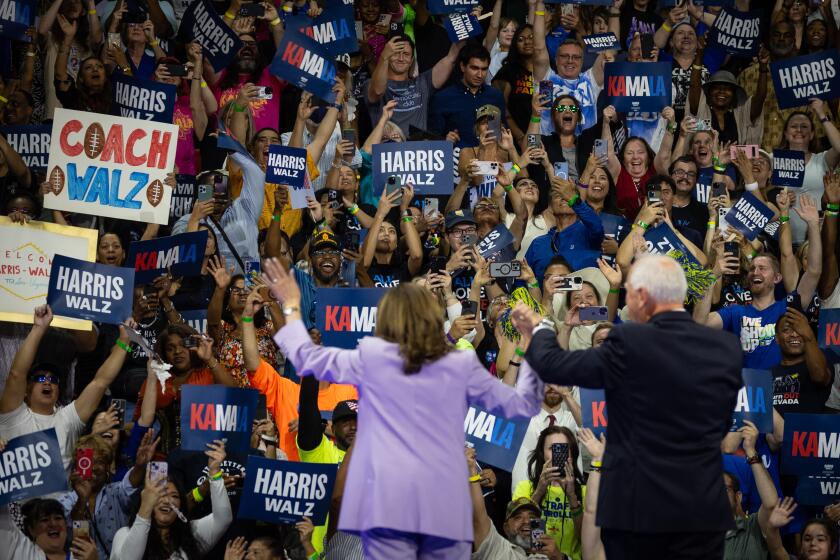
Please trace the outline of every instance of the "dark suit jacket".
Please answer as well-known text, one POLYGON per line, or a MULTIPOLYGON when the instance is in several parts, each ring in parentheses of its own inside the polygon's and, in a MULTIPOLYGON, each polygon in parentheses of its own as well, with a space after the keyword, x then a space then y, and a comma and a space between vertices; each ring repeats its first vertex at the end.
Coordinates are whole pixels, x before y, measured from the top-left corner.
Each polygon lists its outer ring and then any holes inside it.
POLYGON ((602 346, 584 351, 566 352, 559 347, 552 332, 546 329, 536 333, 525 358, 545 382, 605 389, 608 414, 608 436, 598 500, 597 524, 604 528, 647 533, 717 531, 733 527, 733 520, 722 477, 721 439, 727 434, 741 380, 742 354, 738 339, 730 333, 698 325, 686 311, 658 313, 648 324, 627 323, 613 328, 602 346))

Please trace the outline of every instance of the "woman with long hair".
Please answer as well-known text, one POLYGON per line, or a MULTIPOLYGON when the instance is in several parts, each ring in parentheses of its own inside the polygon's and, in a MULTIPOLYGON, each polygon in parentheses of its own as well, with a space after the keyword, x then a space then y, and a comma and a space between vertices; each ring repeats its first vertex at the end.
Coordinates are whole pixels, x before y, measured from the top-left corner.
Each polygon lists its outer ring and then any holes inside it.
POLYGON ((558 549, 572 559, 581 560, 581 535, 583 504, 586 489, 583 481, 583 477, 578 467, 579 447, 574 435, 567 427, 554 425, 546 428, 540 433, 536 446, 529 456, 528 467, 528 479, 520 482, 514 490, 512 499, 523 497, 529 498, 541 507, 546 524, 546 532, 554 537, 558 549), (553 458, 555 444, 559 444, 567 449, 565 464, 556 467, 553 458))
POLYGON ((519 25, 515 19, 502 16, 503 6, 502 7, 503 0, 495 0, 490 23, 482 45, 490 52, 491 58, 487 74, 486 81, 488 85, 492 83, 493 78, 501 67, 510 50, 514 36, 519 25))
MULTIPOLYGON (((554 216, 548 209, 548 201, 536 183, 528 177, 517 177, 514 182, 514 190, 518 193, 526 212, 524 232, 516 259, 520 261, 524 259, 531 242, 536 238, 547 233, 554 224, 554 216)), ((509 229, 513 228, 513 223, 517 218, 509 197, 505 197, 505 211, 504 222, 509 229)))
POLYGON ((191 560, 200 558, 212 549, 224 534, 233 519, 230 503, 222 475, 221 465, 226 456, 224 442, 217 439, 214 443, 207 444, 208 450, 204 452, 208 457, 208 478, 210 482, 212 513, 198 520, 188 521, 181 511, 182 506, 186 510, 187 500, 183 489, 166 477, 154 478, 149 470, 146 476, 139 507, 130 527, 124 527, 117 532, 114 538, 114 545, 110 556, 111 560, 174 560, 185 558, 191 560))
POLYGON ((356 349, 348 350, 317 346, 312 342, 300 315, 300 290, 293 275, 274 258, 264 264, 265 280, 275 298, 282 301, 287 323, 274 338, 301 376, 313 375, 320 380, 357 385, 359 391, 358 422, 365 427, 357 433, 338 529, 360 534, 367 557, 376 560, 423 557, 433 551, 442 558, 468 559, 471 551, 472 525, 467 466, 463 460, 464 422, 470 403, 503 417, 529 417, 537 413, 542 396, 541 387, 528 365, 523 363, 516 389, 504 385, 487 373, 474 352, 454 351, 443 331, 443 311, 431 291, 413 283, 404 283, 386 292, 378 306, 375 336, 362 339, 356 349), (405 437, 406 426, 423 426, 423 430, 414 430, 410 439, 405 437), (406 508, 393 508, 394 496, 400 496, 406 508))
POLYGON ((806 522, 799 534, 800 540, 800 545, 798 553, 795 558, 798 560, 830 560, 835 557, 838 546, 838 532, 837 525, 828 518, 815 518, 806 522))

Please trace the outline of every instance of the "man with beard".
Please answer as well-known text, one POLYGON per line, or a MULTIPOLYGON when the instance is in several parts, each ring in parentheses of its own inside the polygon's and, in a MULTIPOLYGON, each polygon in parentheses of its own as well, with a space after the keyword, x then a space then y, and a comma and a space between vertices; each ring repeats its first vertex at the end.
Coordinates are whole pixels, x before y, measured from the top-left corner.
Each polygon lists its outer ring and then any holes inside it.
POLYGON ((535 449, 540 434, 545 428, 557 425, 569 428, 575 434, 582 424, 579 390, 575 387, 568 387, 552 384, 546 384, 544 396, 540 411, 537 415, 531 418, 511 474, 512 482, 512 489, 515 489, 518 483, 527 479, 528 456, 531 450, 535 449))
MULTIPOLYGON (((233 111, 243 112, 248 108, 253 116, 255 130, 266 128, 278 129, 279 124, 281 92, 285 83, 270 73, 270 67, 263 59, 254 35, 244 32, 240 37, 242 45, 231 65, 215 76, 207 80, 211 84, 220 109, 229 102, 234 101, 233 111), (271 90, 271 99, 260 98, 251 100, 248 107, 240 107, 235 101, 240 89, 254 86, 265 87, 271 90)), ((271 12, 276 16, 276 11, 266 9, 266 16, 271 12)), ((280 25, 271 27, 274 29, 280 25)))
MULTIPOLYGON (((686 117, 681 126, 680 135, 673 149, 673 154, 682 154, 686 152, 686 143, 690 141, 690 154, 696 166, 696 180, 694 198, 700 203, 704 205, 708 203, 713 180, 716 174, 713 163, 714 149, 714 138, 711 131, 691 131, 688 124, 690 117, 686 117)), ((735 187, 735 173, 734 166, 727 166, 725 174, 720 175, 727 186, 727 191, 732 192, 735 187)))
MULTIPOLYGON (((783 138, 784 126, 789 116, 796 111, 803 111, 808 112, 808 107, 804 106, 780 109, 775 93, 773 80, 767 80, 767 93, 763 107, 764 119, 762 145, 764 149, 770 151, 779 146, 783 138)), ((787 59, 798 55, 796 47, 796 33, 793 24, 787 20, 781 20, 771 26, 767 42, 771 62, 787 59)), ((760 62, 754 62, 740 73, 738 82, 750 96, 755 94, 759 82, 760 62)), ((816 127, 817 140, 821 142, 825 133, 822 127, 816 127)))
POLYGON ((695 231, 701 240, 705 238, 707 223, 718 216, 709 216, 707 208, 696 200, 694 196, 698 173, 698 165, 692 156, 683 156, 676 159, 669 168, 669 174, 675 185, 670 212, 671 220, 675 227, 684 228, 695 231))

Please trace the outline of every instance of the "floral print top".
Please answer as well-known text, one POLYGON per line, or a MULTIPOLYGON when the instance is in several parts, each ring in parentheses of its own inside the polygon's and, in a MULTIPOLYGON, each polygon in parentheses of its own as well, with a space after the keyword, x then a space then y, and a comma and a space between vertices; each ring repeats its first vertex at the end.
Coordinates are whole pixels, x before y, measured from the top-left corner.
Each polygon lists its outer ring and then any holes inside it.
MULTIPOLYGON (((221 321, 222 339, 219 345, 218 359, 228 370, 240 387, 250 387, 246 369, 244 364, 243 345, 241 339, 233 335, 237 325, 221 321)), ((272 340, 273 325, 271 320, 267 319, 264 325, 256 329, 258 348, 261 357, 277 371, 283 371, 285 363, 285 358, 272 340)))

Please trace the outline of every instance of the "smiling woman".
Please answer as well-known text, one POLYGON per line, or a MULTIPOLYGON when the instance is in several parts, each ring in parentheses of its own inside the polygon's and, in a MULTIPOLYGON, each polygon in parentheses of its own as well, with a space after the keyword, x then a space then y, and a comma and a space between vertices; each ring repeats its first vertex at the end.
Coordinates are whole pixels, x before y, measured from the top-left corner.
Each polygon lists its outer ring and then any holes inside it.
MULTIPOLYGON (((37 560, 57 557, 64 558, 67 553, 67 535, 68 531, 63 508, 57 500, 36 498, 25 503, 21 511, 24 529, 23 533, 14 522, 7 506, 0 507, 0 538, 3 544, 4 556, 18 560, 37 560)), ((0 450, 5 445, 0 439, 0 450)), ((86 545, 92 548, 92 542, 86 545)))

